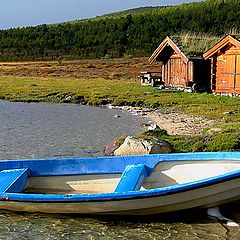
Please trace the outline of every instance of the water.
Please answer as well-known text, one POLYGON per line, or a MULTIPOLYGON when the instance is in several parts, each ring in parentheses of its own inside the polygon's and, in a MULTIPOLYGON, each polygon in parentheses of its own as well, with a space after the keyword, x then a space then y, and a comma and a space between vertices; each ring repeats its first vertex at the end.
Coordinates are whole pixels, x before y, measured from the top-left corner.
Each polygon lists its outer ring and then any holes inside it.
POLYGON ((143 131, 140 127, 141 118, 133 116, 126 111, 116 109, 112 110, 105 108, 98 108, 94 107, 70 104, 25 103, 13 103, 5 101, 0 101, 0 122, 1 126, 0 137, 0 159, 42 158, 75 157, 93 157, 102 155, 103 147, 115 137, 120 136, 134 135, 143 131), (121 116, 116 119, 116 115, 121 116))
POLYGON ((129 240, 164 239, 172 240, 176 239, 183 240, 197 240, 201 239, 206 240, 240 239, 240 233, 238 228, 229 229, 220 224, 216 223, 201 216, 196 217, 196 215, 191 218, 187 215, 179 219, 174 218, 172 219, 166 219, 158 217, 132 219, 104 218, 90 218, 75 216, 51 215, 20 213, 0 212, 0 240, 11 239, 25 239, 44 240, 48 239, 61 240, 69 239, 74 240, 78 239, 83 240, 98 239, 102 240, 109 239, 129 240))
MULTIPOLYGON (((144 131, 139 126, 143 120, 139 117, 130 115, 127 111, 115 110, 68 104, 22 103, 12 103, 5 101, 0 101, 0 159, 52 158, 59 157, 84 157, 101 156, 104 145, 114 138, 120 135, 132 135, 144 131), (115 118, 116 114, 122 117, 115 118)), ((163 216, 149 217, 125 218, 121 219, 117 217, 99 218, 93 218, 76 216, 60 215, 52 215, 21 213, 16 213, 4 211, 0 211, 0 239, 33 239, 37 240, 48 239, 81 239, 85 240, 96 239, 179 239, 183 240, 216 239, 240 239, 240 233, 239 228, 233 228, 229 229, 226 225, 221 224, 207 218, 205 211, 163 216)), ((232 217, 239 222, 240 218, 239 210, 227 211, 228 217, 232 217)))

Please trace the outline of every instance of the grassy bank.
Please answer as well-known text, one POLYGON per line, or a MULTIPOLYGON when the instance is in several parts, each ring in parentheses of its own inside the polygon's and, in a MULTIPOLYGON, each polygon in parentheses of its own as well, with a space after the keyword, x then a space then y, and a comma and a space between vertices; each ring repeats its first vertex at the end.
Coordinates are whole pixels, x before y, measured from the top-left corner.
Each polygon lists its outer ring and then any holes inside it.
POLYGON ((207 117, 213 119, 218 119, 227 122, 240 122, 240 98, 234 98, 223 96, 215 96, 211 94, 201 93, 203 94, 196 93, 174 92, 154 89, 151 87, 144 87, 140 85, 140 81, 130 80, 113 80, 97 78, 93 79, 59 78, 27 77, 5 76, 0 76, 0 98, 11 101, 38 102, 65 102, 66 96, 71 96, 71 102, 75 103, 81 101, 90 105, 99 105, 109 101, 113 104, 120 105, 140 105, 155 108, 162 108, 170 110, 185 112, 190 114, 207 117))
POLYGON ((177 152, 198 151, 214 151, 235 150, 240 148, 240 139, 239 135, 240 125, 240 98, 235 98, 216 96, 209 94, 161 91, 148 87, 141 87, 139 81, 131 80, 115 80, 96 78, 90 79, 35 77, 0 76, 0 98, 11 101, 38 102, 51 102, 55 103, 62 102, 67 102, 80 103, 92 105, 99 105, 109 103, 119 105, 146 106, 145 107, 162 109, 164 111, 184 112, 189 114, 217 120, 218 124, 214 127, 219 130, 213 132, 207 131, 200 136, 170 136, 163 131, 149 132, 144 136, 149 137, 155 136, 169 141, 174 147, 177 152))

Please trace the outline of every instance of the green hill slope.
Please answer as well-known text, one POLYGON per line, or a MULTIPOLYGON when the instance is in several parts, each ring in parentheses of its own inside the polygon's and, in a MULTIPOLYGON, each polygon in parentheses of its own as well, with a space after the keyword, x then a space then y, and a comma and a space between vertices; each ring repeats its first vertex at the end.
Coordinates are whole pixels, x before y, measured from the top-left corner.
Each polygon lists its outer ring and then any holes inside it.
POLYGON ((207 0, 202 2, 185 4, 176 6, 162 7, 152 7, 140 8, 102 16, 96 18, 49 25, 44 24, 39 26, 5 30, 0 30, 0 60, 23 60, 65 58, 71 59, 84 58, 104 58, 129 56, 146 56, 152 53, 153 51, 167 35, 171 35, 183 32, 194 32, 207 34, 221 36, 232 31, 238 32, 240 27, 240 7, 239 0, 207 0))

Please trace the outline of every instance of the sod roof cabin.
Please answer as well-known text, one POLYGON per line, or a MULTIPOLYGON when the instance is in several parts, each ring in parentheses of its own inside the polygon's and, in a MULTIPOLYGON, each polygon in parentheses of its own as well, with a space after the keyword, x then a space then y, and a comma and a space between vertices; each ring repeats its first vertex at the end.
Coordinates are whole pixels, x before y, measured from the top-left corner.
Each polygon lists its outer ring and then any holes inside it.
POLYGON ((240 95, 240 42, 235 36, 228 35, 223 38, 216 44, 205 53, 204 56, 205 59, 211 59, 211 84, 213 92, 217 94, 240 95))
POLYGON ((185 35, 185 36, 166 37, 156 50, 154 52, 149 59, 149 62, 152 63, 156 61, 162 62, 161 69, 162 67, 162 80, 164 83, 165 87, 182 88, 194 88, 200 91, 210 91, 210 84, 211 64, 209 60, 204 60, 202 55, 209 47, 209 45, 214 45, 213 40, 216 41, 216 39, 211 39, 211 42, 208 38, 204 38, 200 36, 189 36, 185 35))

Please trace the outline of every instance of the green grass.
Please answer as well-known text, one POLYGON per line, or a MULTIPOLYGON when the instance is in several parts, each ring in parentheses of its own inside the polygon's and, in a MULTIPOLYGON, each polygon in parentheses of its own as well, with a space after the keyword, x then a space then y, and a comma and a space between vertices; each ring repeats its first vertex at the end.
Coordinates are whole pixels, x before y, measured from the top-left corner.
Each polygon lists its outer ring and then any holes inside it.
POLYGON ((97 79, 87 80, 83 79, 47 78, 14 77, 2 76, 0 79, 0 99, 12 101, 35 102, 50 102, 57 103, 66 102, 66 97, 71 95, 71 103, 81 102, 85 104, 94 105, 106 104, 108 102, 118 105, 127 105, 151 107, 163 109, 169 111, 176 111, 186 113, 192 115, 218 120, 218 125, 214 126, 221 131, 210 133, 207 128, 202 136, 171 136, 162 130, 155 132, 145 134, 145 137, 157 137, 168 141, 173 145, 176 152, 203 151, 226 151, 235 150, 240 148, 240 98, 223 97, 205 93, 200 94, 196 93, 174 92, 155 90, 151 87, 142 87, 139 82, 131 80, 113 80, 97 79))
POLYGON ((156 138, 167 141, 173 146, 174 152, 203 152, 232 151, 240 149, 240 139, 239 132, 240 126, 238 125, 237 131, 233 132, 228 132, 222 131, 221 133, 217 133, 211 134, 207 133, 200 135, 190 136, 168 135, 167 132, 159 128, 153 131, 148 131, 144 133, 139 135, 138 137, 147 139, 156 138))
POLYGON ((142 89, 132 81, 125 81, 121 80, 113 81, 101 79, 86 80, 84 79, 65 79, 47 78, 13 77, 0 77, 0 98, 12 101, 28 101, 57 102, 63 102, 66 96, 72 95, 72 102, 78 101, 78 99, 84 99, 85 102, 92 105, 96 105, 100 104, 103 99, 112 98, 116 102, 123 101, 124 99, 128 99, 129 95, 134 99, 135 92, 139 92, 138 94, 143 95, 145 89, 142 89))
POLYGON ((223 123, 230 123, 234 122, 238 125, 240 121, 240 98, 232 98, 224 96, 215 96, 211 94, 203 93, 202 94, 196 93, 175 92, 155 90, 151 87, 144 87, 139 84, 141 83, 131 80, 107 80, 98 78, 89 80, 89 79, 46 78, 34 77, 16 77, 0 76, 0 99, 5 99, 11 101, 18 101, 29 102, 33 101, 50 102, 64 102, 66 97, 70 95, 72 97, 71 102, 83 101, 87 104, 94 105, 98 105, 106 102, 106 99, 117 105, 141 105, 149 107, 162 108, 186 113, 199 116, 204 116, 210 119, 217 119, 223 123))

